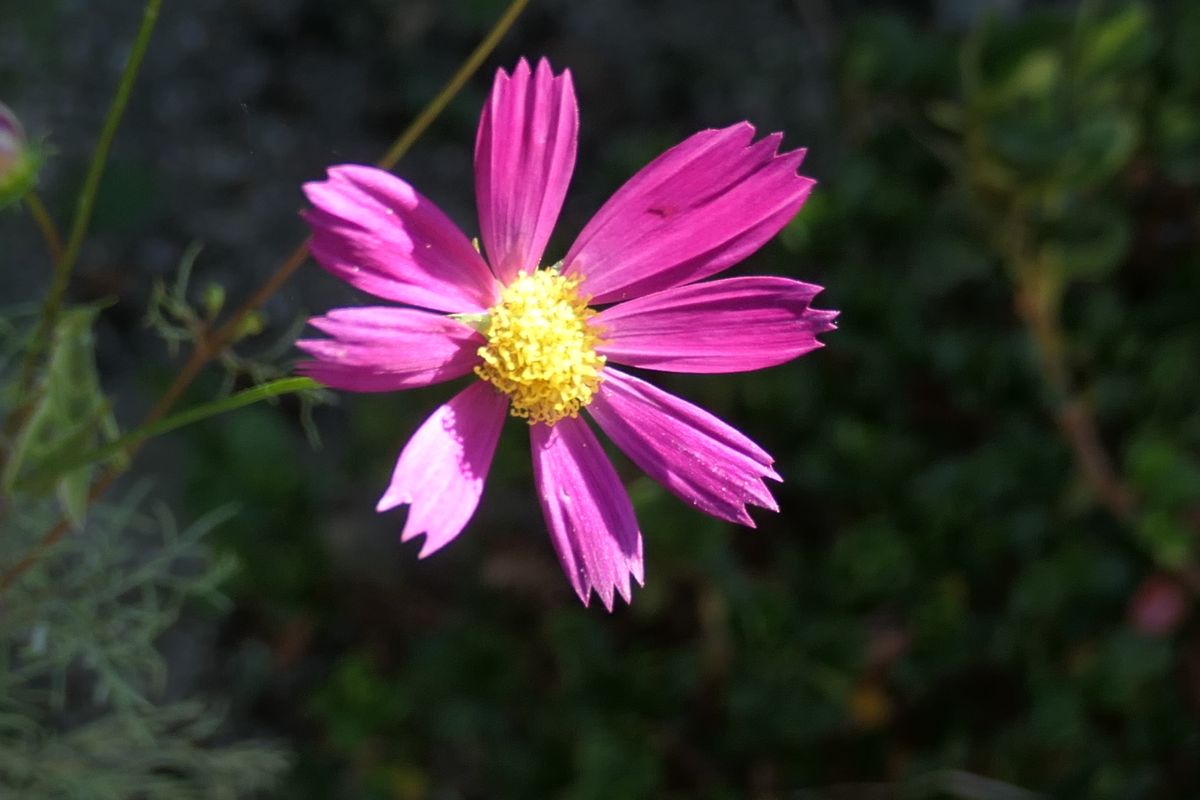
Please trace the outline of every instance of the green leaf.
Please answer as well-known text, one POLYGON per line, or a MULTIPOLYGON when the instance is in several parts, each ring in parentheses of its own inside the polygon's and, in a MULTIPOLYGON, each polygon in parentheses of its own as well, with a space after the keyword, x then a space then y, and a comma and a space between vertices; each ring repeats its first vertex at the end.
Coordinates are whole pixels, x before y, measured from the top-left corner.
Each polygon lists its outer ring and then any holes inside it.
POLYGON ((964 84, 971 107, 989 114, 1012 111, 1016 105, 1048 101, 1057 90, 1065 74, 1064 55, 1070 29, 1063 18, 1053 15, 1030 15, 1018 25, 1007 25, 993 19, 979 29, 974 38, 968 41, 964 50, 964 84))
POLYGON ((1077 66, 1079 75, 1085 79, 1127 72, 1141 66, 1149 57, 1153 49, 1153 39, 1150 27, 1150 17, 1146 7, 1139 3, 1132 3, 1107 18, 1089 20, 1085 22, 1078 47, 1077 66))
POLYGON ((99 307, 72 308, 64 312, 54 332, 41 391, 37 396, 27 424, 18 436, 3 478, 4 487, 11 489, 16 485, 25 490, 44 491, 53 486, 68 519, 75 525, 81 524, 91 478, 91 462, 81 462, 53 473, 53 479, 25 483, 23 474, 44 472, 47 462, 94 448, 100 442, 113 440, 119 431, 100 383, 95 364, 93 328, 99 307))
POLYGON ((1061 55, 1055 50, 1050 48, 1042 48, 1025 53, 1015 64, 1001 82, 999 80, 993 89, 993 97, 1008 104, 1024 98, 1041 98, 1050 94, 1058 84, 1063 68, 1061 55))
POLYGON ((1148 507, 1181 512, 1200 503, 1200 464, 1171 438, 1156 433, 1145 433, 1138 436, 1130 447, 1125 460, 1125 470, 1136 492, 1148 507))
POLYGON ((244 338, 257 335, 265 329, 265 322, 262 314, 256 311, 252 311, 245 316, 241 321, 234 335, 234 341, 239 341, 244 338))
POLYGON ((1131 224, 1127 216, 1119 209, 1109 204, 1094 202, 1086 205, 1071 205, 1051 223, 1043 229, 1044 242, 1041 248, 1040 259, 1042 265, 1064 279, 1094 281, 1104 279, 1123 260, 1132 239, 1131 224))
POLYGON ((1139 700, 1154 686, 1169 680, 1172 667, 1170 647, 1166 641, 1136 634, 1131 630, 1118 629, 1100 644, 1091 663, 1087 667, 1081 681, 1100 707, 1114 713, 1127 713, 1138 707, 1139 700))
POLYGON ((1166 172, 1172 180, 1183 183, 1195 183, 1200 180, 1200 118, 1195 109, 1195 103, 1185 97, 1172 95, 1162 98, 1155 113, 1153 139, 1155 148, 1166 172))
POLYGON ((905 590, 910 583, 915 570, 910 546, 903 535, 889 526, 885 519, 869 520, 857 528, 842 533, 833 546, 826 568, 835 578, 834 582, 837 598, 851 604, 872 602, 905 590))
POLYGON ((965 113, 961 105, 948 101, 943 100, 931 102, 926 108, 926 113, 931 122, 943 129, 949 131, 959 132, 963 130, 965 121, 965 113))
POLYGON ((1025 181, 1044 180, 1056 172, 1073 147, 1074 130, 1072 125, 1047 108, 1041 108, 1037 114, 1027 110, 1014 108, 994 117, 984 128, 992 151, 998 161, 1019 171, 1025 181))
POLYGON ((41 467, 39 473, 24 482, 33 485, 50 477, 78 469, 86 465, 100 463, 121 455, 124 451, 143 440, 157 436, 213 416, 286 394, 322 388, 320 384, 308 378, 294 377, 269 382, 215 401, 197 406, 131 432, 97 449, 81 453, 71 453, 41 467))
POLYGON ((1195 538, 1193 534, 1180 520, 1177 514, 1156 510, 1152 510, 1142 515, 1137 525, 1136 532, 1137 539, 1145 546, 1157 564, 1165 568, 1174 570, 1183 568, 1193 560, 1195 538))
POLYGON ((1080 125, 1073 137, 1062 179, 1076 187, 1100 186, 1115 177, 1127 164, 1138 144, 1140 137, 1140 127, 1136 118, 1131 112, 1113 111, 1098 115, 1080 125))
POLYGON ((215 318, 220 312, 224 306, 226 295, 225 289, 221 284, 215 283, 209 283, 205 288, 202 302, 206 316, 210 320, 215 318))
POLYGON ((1182 90, 1200 88, 1200 58, 1196 57, 1200 49, 1200 5, 1192 0, 1176 0, 1164 13, 1170 20, 1168 50, 1169 63, 1172 68, 1175 87, 1182 90))

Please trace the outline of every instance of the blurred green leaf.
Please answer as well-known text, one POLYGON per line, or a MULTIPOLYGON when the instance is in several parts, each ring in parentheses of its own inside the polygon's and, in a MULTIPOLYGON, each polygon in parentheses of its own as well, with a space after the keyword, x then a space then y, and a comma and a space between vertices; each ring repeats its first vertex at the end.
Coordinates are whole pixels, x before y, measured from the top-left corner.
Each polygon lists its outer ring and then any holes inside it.
POLYGON ((1106 182, 1116 175, 1127 163, 1139 143, 1140 129, 1132 110, 1115 111, 1098 113, 1080 125, 1075 132, 1069 153, 1070 157, 1063 179, 1070 185, 1081 187, 1097 186, 1106 182))
POLYGON ((241 321, 233 336, 233 341, 237 342, 244 338, 257 335, 265 330, 266 323, 262 314, 257 311, 250 311, 241 321))
POLYGON ((1091 80, 1110 75, 1130 72, 1142 66, 1152 53, 1153 41, 1150 12, 1141 2, 1128 2, 1108 16, 1094 17, 1085 14, 1078 41, 1076 60, 1078 67, 1078 79, 1091 80))
POLYGON ((968 104, 978 113, 989 115, 1002 111, 1050 101, 1057 91, 1065 69, 1064 52, 1070 29, 1065 20, 1057 15, 1035 12, 1015 24, 1007 25, 993 18, 974 31, 964 48, 964 87, 968 94, 968 104))
POLYGON ((1058 84, 1063 70, 1062 55, 1055 49, 1046 47, 1033 50, 1022 54, 1009 69, 1006 75, 996 81, 990 91, 992 101, 998 104, 1013 104, 1021 100, 1037 100, 1044 99, 1054 91, 1058 84))
POLYGON ((1105 640, 1095 653, 1085 673, 1085 679, 1094 695, 1099 707, 1119 713, 1138 707, 1147 693, 1157 684, 1169 680, 1172 662, 1169 643, 1163 640, 1137 634, 1130 630, 1117 630, 1105 640))
POLYGON ((1154 116, 1153 138, 1156 152, 1163 163, 1163 169, 1173 181, 1195 184, 1200 181, 1200 117, 1195 100, 1174 94, 1168 94, 1160 100, 1154 116))
POLYGON ((1068 280, 1098 281, 1107 277, 1126 256, 1132 237, 1131 225, 1126 215, 1118 208, 1099 202, 1085 204, 1073 204, 1064 210, 1051 222, 1046 223, 1041 230, 1043 241, 1040 259, 1041 265, 1068 280))
POLYGON ((57 454, 56 458, 39 465, 34 476, 28 479, 28 485, 36 485, 48 477, 72 472, 88 465, 102 463, 114 457, 118 457, 130 447, 152 437, 157 436, 214 416, 287 394, 318 389, 320 385, 311 379, 302 377, 295 377, 275 380, 211 402, 190 408, 166 418, 134 430, 119 438, 114 438, 98 449, 81 451, 75 450, 57 454))
POLYGON ((1136 525, 1136 534, 1141 543, 1147 548, 1156 563, 1165 568, 1175 570, 1185 567, 1196 555, 1196 536, 1176 514, 1156 509, 1143 512, 1136 525))
POLYGON ((1200 90, 1200 60, 1195 56, 1200 50, 1200 6, 1191 0, 1174 0, 1166 4, 1161 16, 1166 23, 1164 32, 1167 39, 1168 59, 1172 79, 1169 88, 1186 92, 1200 90))
POLYGON ((215 319, 224 306, 226 295, 225 289, 222 285, 215 283, 208 283, 203 291, 202 303, 207 319, 215 319))
MULTIPOLYGON (((1053 174, 1062 160, 1068 155, 1073 145, 1076 130, 1072 122, 1061 118, 1047 109, 1040 109, 1036 114, 1020 109, 1006 109, 1004 113, 991 118, 984 129, 988 144, 999 160, 1021 172, 1023 182, 1045 180, 1053 174)), ((1022 189, 1022 184, 1011 187, 1015 191, 1022 189)))
POLYGON ((76 461, 65 469, 50 469, 54 462, 93 448, 100 442, 113 440, 119 432, 99 380, 94 353, 95 342, 93 329, 99 312, 99 307, 69 308, 62 314, 53 335, 41 390, 35 396, 34 405, 24 429, 18 435, 5 470, 4 485, 10 490, 21 486, 29 475, 49 473, 51 479, 32 480, 30 488, 39 493, 52 484, 70 522, 77 526, 82 523, 95 460, 76 461))
POLYGON ((1128 450, 1125 461, 1125 470, 1134 489, 1145 504, 1152 508, 1167 510, 1183 510, 1193 506, 1200 506, 1200 465, 1195 456, 1182 449, 1177 440, 1155 432, 1144 432, 1135 438, 1128 450))
POLYGON ((907 537, 888 527, 886 520, 871 520, 856 529, 842 532, 837 539, 830 553, 828 566, 831 581, 837 595, 845 602, 856 604, 878 602, 882 597, 903 594, 910 586, 915 569, 907 537))

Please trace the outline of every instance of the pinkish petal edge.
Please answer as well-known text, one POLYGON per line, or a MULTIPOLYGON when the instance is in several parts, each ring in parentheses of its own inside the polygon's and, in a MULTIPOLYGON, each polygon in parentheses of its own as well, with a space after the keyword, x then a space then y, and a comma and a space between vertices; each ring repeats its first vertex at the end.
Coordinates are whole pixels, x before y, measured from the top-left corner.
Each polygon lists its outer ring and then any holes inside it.
POLYGON ((314 208, 303 214, 313 233, 309 247, 315 259, 333 274, 361 290, 388 300, 439 311, 480 312, 493 305, 498 295, 493 275, 465 235, 444 213, 400 178, 377 168, 357 165, 342 165, 329 168, 327 180, 307 183, 303 189, 314 208))
POLYGON ((579 118, 570 70, 554 75, 548 61, 542 58, 534 72, 523 58, 510 75, 498 69, 491 94, 481 116, 475 148, 476 192, 482 242, 496 276, 505 284, 510 283, 521 269, 532 273, 539 265, 562 206, 575 163, 579 118))
POLYGON ((540 501, 556 552, 572 586, 586 606, 593 589, 610 612, 613 607, 615 591, 628 603, 631 599, 631 576, 640 585, 644 584, 642 539, 629 497, 607 456, 584 420, 567 417, 550 426, 539 424, 530 426, 534 473, 540 501))
POLYGON ((399 457, 390 485, 378 503, 377 510, 382 512, 403 504, 411 505, 401 536, 404 542, 425 534, 420 556, 424 558, 445 546, 461 532, 476 510, 506 414, 508 400, 487 384, 477 381, 437 409, 409 440, 399 457))
POLYGON ((815 337, 835 328, 836 312, 812 309, 810 303, 821 287, 781 277, 754 276, 725 279, 671 288, 610 307, 599 314, 594 323, 604 329, 605 342, 598 350, 612 362, 650 369, 691 373, 724 373, 754 370, 780 364, 824 345, 815 337))
POLYGON ((369 392, 396 391, 431 385, 468 374, 479 360, 477 351, 485 340, 472 328, 442 315, 413 309, 390 307, 351 307, 331 310, 327 315, 312 318, 309 323, 331 337, 327 339, 304 339, 296 342, 297 347, 312 355, 315 360, 300 362, 297 371, 331 387, 348 391, 369 392))
POLYGON ((591 295, 593 304, 617 302, 708 277, 746 258, 770 240, 800 209, 816 181, 797 174, 805 150, 777 153, 783 136, 775 132, 753 143, 754 127, 745 122, 721 129, 700 131, 661 155, 636 174, 612 196, 584 228, 564 259, 565 273, 582 275, 582 290, 591 295))
POLYGON ((605 381, 587 410, 607 435, 641 469, 689 505, 717 518, 755 527, 746 507, 750 503, 774 511, 779 509, 763 479, 780 480, 771 465, 772 459, 748 438, 707 411, 635 377, 610 368, 605 370, 605 381))

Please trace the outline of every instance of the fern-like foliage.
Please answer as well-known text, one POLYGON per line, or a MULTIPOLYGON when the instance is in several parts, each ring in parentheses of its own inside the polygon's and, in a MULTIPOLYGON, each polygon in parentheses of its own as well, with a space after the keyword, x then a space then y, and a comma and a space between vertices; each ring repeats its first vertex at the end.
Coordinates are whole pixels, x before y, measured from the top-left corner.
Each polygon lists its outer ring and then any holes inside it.
MULTIPOLYGON (((253 797, 271 786, 288 764, 286 751, 270 742, 230 742, 228 732, 221 732, 222 715, 202 699, 179 699, 167 691, 168 666, 157 645, 161 636, 175 624, 186 605, 219 611, 227 602, 219 590, 234 566, 228 559, 213 558, 203 537, 228 516, 229 510, 220 510, 181 526, 163 504, 151 500, 149 483, 128 490, 120 500, 94 505, 84 516, 63 491, 0 491, 0 573, 14 568, 66 511, 76 525, 0 595, 0 798, 107 800, 253 797)), ((4 382, 16 371, 11 368, 21 324, 0 323, 0 395, 7 405, 19 400, 4 382)), ((72 407, 71 398, 48 396, 39 401, 51 408, 72 407)), ((43 393, 71 391, 69 382, 45 381, 43 393)), ((100 395, 96 382, 74 383, 75 387, 100 395)), ((96 408, 106 408, 104 397, 96 396, 96 408)), ((47 427, 46 441, 53 439, 53 425, 47 427)))

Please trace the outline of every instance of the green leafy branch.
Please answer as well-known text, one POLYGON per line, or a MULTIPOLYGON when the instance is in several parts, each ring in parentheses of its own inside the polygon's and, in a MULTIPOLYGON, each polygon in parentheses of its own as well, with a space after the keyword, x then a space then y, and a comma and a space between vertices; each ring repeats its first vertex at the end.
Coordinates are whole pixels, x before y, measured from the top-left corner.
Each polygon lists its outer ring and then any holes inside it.
MULTIPOLYGON (((280 289, 308 258, 308 241, 301 242, 253 294, 224 323, 209 330, 206 324, 190 355, 174 379, 135 432, 102 449, 109 456, 121 455, 121 459, 111 462, 88 487, 76 510, 80 519, 89 505, 105 493, 122 473, 147 438, 229 408, 223 404, 238 398, 241 405, 256 402, 266 396, 243 393, 200 408, 217 410, 193 418, 196 409, 166 420, 168 414, 202 371, 213 360, 220 357, 232 343, 245 334, 247 323, 262 305, 280 289), (172 423, 165 430, 160 424, 172 423)), ((62 259, 56 265, 55 278, 26 359, 21 385, 32 385, 40 358, 41 342, 55 326, 69 278, 91 216, 95 194, 117 128, 161 6, 161 0, 148 0, 145 14, 85 182, 77 214, 62 259)), ((441 90, 397 138, 377 165, 389 170, 403 157, 487 58, 527 6, 530 0, 513 0, 496 23, 441 90)), ((5 591, 67 532, 72 520, 70 513, 42 535, 36 547, 0 577, 0 593, 5 591)), ((29 404, 19 404, 4 427, 6 431, 20 430, 25 425, 29 404)), ((296 391, 314 388, 316 384, 290 389, 296 391)))
MULTIPOLYGON (((40 317, 27 351, 18 384, 20 395, 33 391, 39 364, 62 310, 65 294, 93 214, 96 196, 106 167, 110 151, 159 16, 163 0, 147 0, 142 19, 86 174, 66 243, 60 250, 51 243, 51 250, 57 252, 51 285, 44 301, 40 317)), ((31 210, 45 231, 49 217, 35 195, 31 210)), ((14 413, 18 418, 30 404, 18 405, 14 413)), ((47 235, 48 242, 55 242, 58 235, 47 235)), ((19 422, 5 428, 20 428, 19 422)))

